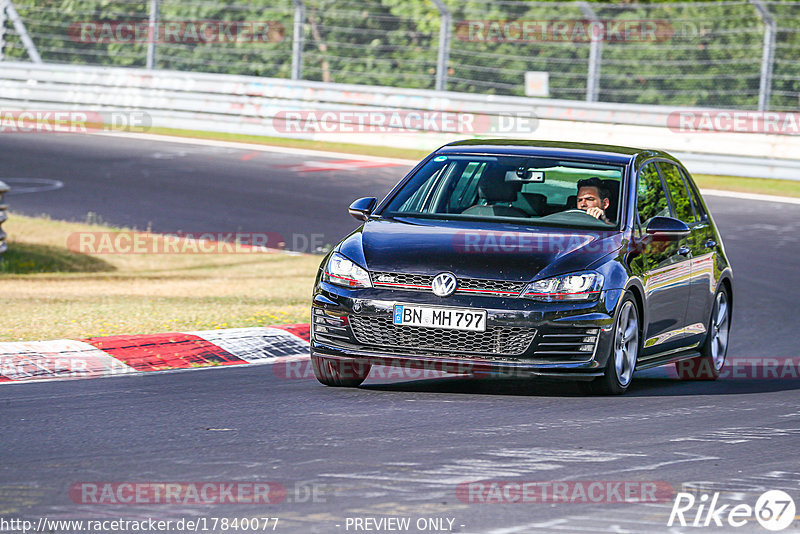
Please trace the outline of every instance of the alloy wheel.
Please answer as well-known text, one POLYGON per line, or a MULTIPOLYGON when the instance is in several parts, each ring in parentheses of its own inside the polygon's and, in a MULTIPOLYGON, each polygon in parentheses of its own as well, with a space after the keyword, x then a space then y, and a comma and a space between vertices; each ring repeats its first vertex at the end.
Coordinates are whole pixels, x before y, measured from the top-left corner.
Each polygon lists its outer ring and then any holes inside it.
POLYGON ((632 301, 626 301, 621 310, 615 334, 614 347, 614 353, 615 365, 617 377, 621 386, 625 387, 630 383, 636 364, 638 353, 638 343, 639 339, 638 328, 638 318, 636 309, 632 301))
POLYGON ((724 291, 721 291, 715 299, 714 310, 712 314, 711 329, 710 335, 712 336, 710 347, 711 354, 715 369, 720 370, 724 364, 729 335, 729 309, 727 297, 724 291))

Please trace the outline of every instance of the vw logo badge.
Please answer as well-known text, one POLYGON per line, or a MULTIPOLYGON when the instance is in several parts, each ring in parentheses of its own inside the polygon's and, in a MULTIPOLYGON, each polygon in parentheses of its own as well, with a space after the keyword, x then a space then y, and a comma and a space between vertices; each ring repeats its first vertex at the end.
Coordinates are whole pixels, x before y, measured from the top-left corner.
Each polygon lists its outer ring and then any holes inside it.
POLYGON ((452 273, 444 272, 435 276, 432 281, 432 289, 434 294, 440 297, 445 297, 451 295, 456 290, 457 282, 456 278, 452 273))

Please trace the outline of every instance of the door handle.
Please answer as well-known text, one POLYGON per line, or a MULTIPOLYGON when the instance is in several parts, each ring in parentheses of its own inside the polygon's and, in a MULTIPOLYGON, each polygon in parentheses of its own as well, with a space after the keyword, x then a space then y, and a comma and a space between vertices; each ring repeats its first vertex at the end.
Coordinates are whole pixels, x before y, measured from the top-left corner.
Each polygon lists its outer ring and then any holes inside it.
POLYGON ((717 244, 713 239, 709 239, 709 240, 705 242, 705 247, 708 248, 715 248, 717 244))
POLYGON ((678 252, 678 254, 683 256, 687 256, 689 255, 691 251, 690 247, 684 245, 679 248, 677 252, 678 252))

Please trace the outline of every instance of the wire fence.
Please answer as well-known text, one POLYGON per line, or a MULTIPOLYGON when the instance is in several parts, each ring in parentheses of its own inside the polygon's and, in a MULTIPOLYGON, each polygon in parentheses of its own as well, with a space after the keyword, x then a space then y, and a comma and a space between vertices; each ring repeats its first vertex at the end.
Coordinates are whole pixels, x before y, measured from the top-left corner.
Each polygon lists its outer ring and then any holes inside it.
POLYGON ((549 2, 508 0, 19 0, 0 0, 12 8, 0 16, 0 48, 6 60, 24 60, 33 57, 25 33, 44 62, 168 69, 464 92, 612 102, 788 111, 800 108, 800 1, 771 1, 751 0, 672 3, 549 2))

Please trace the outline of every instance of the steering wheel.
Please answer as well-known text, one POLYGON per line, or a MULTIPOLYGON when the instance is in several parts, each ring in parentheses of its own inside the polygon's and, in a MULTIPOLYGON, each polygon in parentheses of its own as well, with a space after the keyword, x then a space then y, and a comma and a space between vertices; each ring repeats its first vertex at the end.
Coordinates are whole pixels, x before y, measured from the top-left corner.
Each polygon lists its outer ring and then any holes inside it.
POLYGON ((589 215, 587 211, 573 208, 573 209, 564 210, 564 211, 558 212, 556 212, 560 214, 575 213, 580 213, 593 219, 595 219, 596 218, 591 215, 589 215))
POLYGON ((594 221, 598 221, 607 225, 612 225, 616 224, 613 221, 609 220, 598 219, 591 215, 586 211, 578 209, 571 209, 560 212, 557 212, 557 214, 563 214, 574 213, 576 212, 581 213, 587 217, 591 218, 594 221))

